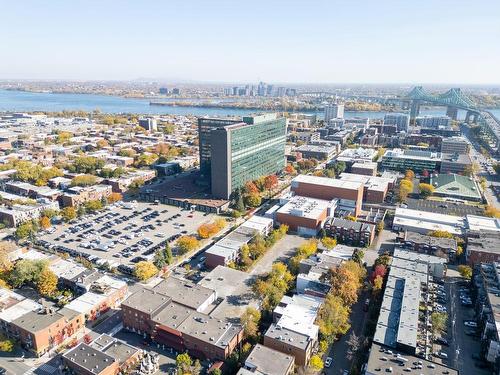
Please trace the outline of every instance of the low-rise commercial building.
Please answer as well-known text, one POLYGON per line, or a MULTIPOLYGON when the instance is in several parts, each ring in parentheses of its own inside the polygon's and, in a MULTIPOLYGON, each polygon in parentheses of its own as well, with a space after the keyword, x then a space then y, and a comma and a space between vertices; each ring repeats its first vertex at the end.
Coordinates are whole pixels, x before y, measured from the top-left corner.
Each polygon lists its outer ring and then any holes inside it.
POLYGON ((330 201, 334 199, 338 199, 338 209, 349 212, 356 216, 360 213, 362 204, 364 187, 362 182, 356 182, 306 175, 299 175, 292 180, 291 185, 291 191, 296 195, 330 201))
POLYGON ((482 198, 476 181, 471 177, 454 174, 439 174, 437 175, 431 175, 430 179, 430 183, 434 188, 433 195, 448 198, 477 202, 481 202, 482 198))
POLYGON ((400 239, 402 246, 407 249, 411 249, 413 251, 432 255, 445 258, 449 261, 454 260, 457 249, 457 242, 455 238, 434 237, 410 231, 406 231, 403 238, 400 239))
POLYGON ((376 176, 377 174, 377 168, 378 164, 375 162, 355 162, 351 167, 351 173, 356 174, 370 176, 376 176))
POLYGON ((442 139, 441 148, 441 153, 454 154, 469 154, 470 145, 468 141, 463 137, 449 137, 442 139))
POLYGON ((293 196, 287 203, 277 210, 275 217, 278 224, 284 224, 288 225, 289 229, 296 232, 300 235, 315 236, 322 227, 324 222, 328 217, 333 215, 336 205, 336 200, 330 201, 323 200, 300 196, 293 196))
POLYGON ((308 159, 325 160, 329 160, 335 156, 337 148, 335 147, 323 145, 307 144, 296 148, 295 150, 301 154, 303 158, 308 159))
POLYGON ((336 159, 336 161, 342 161, 346 163, 349 167, 355 163, 359 163, 372 162, 377 154, 377 150, 372 148, 364 148, 360 147, 358 148, 348 148, 344 150, 340 153, 336 159))
POLYGON ((51 201, 43 199, 39 199, 34 205, 28 204, 15 204, 11 206, 4 206, 0 207, 0 221, 12 227, 16 227, 25 222, 32 220, 36 220, 40 218, 42 213, 46 210, 59 210, 59 203, 56 201, 51 201))
POLYGON ((440 167, 440 173, 448 173, 469 174, 471 170, 472 166, 472 160, 468 154, 456 154, 458 153, 451 154, 447 154, 443 153, 441 162, 440 167))
POLYGON ((385 201, 388 191, 394 187, 396 183, 396 177, 387 177, 369 176, 360 174, 348 173, 342 173, 339 178, 344 181, 358 182, 363 184, 363 201, 369 203, 382 203, 385 201))
POLYGON ((478 231, 474 232, 469 232, 467 236, 466 247, 466 258, 469 265, 474 265, 482 263, 489 263, 500 262, 500 232, 496 231, 478 231))

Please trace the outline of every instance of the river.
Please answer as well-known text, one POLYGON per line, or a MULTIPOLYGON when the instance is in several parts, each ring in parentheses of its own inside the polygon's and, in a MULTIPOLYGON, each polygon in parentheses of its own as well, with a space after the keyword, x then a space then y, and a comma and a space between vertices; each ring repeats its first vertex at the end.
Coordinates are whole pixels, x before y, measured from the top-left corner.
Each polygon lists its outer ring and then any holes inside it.
MULTIPOLYGON (((261 111, 244 109, 192 107, 149 106, 149 99, 124 98, 113 96, 89 94, 43 93, 36 93, 20 91, 0 90, 0 111, 22 111, 26 112, 35 111, 50 111, 77 110, 92 111, 98 109, 105 113, 123 113, 156 114, 192 115, 199 116, 242 116, 261 111)), ((359 112, 346 111, 344 117, 348 118, 357 117, 366 117, 374 119, 382 118, 386 112, 382 111, 374 112, 363 111, 359 112)), ((445 108, 421 109, 421 115, 445 115, 445 108)), ((500 109, 490 111, 496 116, 500 118, 500 109)), ((319 118, 323 117, 322 112, 318 111, 319 118)), ((465 114, 459 112, 459 117, 463 118, 465 114)))

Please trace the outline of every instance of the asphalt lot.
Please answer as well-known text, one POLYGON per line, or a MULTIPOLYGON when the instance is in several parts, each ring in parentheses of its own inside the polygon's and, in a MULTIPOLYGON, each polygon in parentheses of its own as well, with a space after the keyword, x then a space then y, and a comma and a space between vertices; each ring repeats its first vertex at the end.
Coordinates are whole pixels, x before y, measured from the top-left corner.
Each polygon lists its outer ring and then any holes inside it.
MULTIPOLYGON (((214 215, 195 211, 193 212, 172 206, 143 202, 136 202, 133 207, 128 207, 117 204, 110 206, 105 210, 76 220, 68 224, 56 226, 54 232, 38 236, 39 240, 44 241, 56 250, 66 249, 73 256, 83 255, 94 263, 107 262, 115 266, 122 265, 131 265, 141 260, 152 259, 154 255, 154 251, 164 245, 166 241, 173 243, 177 237, 196 233, 196 229, 203 223, 211 221, 214 215)), ((175 247, 173 251, 175 256, 175 247)))
POLYGON ((453 215, 464 216, 468 214, 473 215, 483 215, 483 209, 476 206, 463 204, 454 202, 446 202, 427 200, 417 199, 413 199, 409 198, 406 203, 409 209, 412 209, 436 213, 453 215))

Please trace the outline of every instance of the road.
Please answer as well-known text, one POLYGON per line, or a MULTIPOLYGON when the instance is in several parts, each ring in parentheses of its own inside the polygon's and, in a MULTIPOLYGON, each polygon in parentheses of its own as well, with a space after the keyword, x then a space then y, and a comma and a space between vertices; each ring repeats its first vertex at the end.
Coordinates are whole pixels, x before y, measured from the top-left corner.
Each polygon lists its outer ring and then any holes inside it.
POLYGON ((461 126, 461 130, 463 135, 467 138, 472 145, 471 150, 471 156, 474 162, 478 164, 480 169, 477 174, 478 178, 484 177, 487 181, 487 188, 484 192, 485 197, 490 205, 500 210, 500 201, 498 196, 494 192, 490 186, 500 186, 496 173, 491 173, 491 168, 489 172, 486 165, 489 163, 495 164, 497 161, 494 159, 483 156, 480 151, 480 147, 481 147, 474 137, 471 133, 470 129, 466 126, 461 126))
POLYGON ((368 293, 364 292, 359 296, 357 304, 353 304, 350 318, 351 322, 351 328, 346 334, 341 337, 341 339, 331 346, 327 356, 333 358, 333 363, 331 367, 323 371, 329 375, 342 375, 344 370, 349 370, 353 362, 347 355, 349 349, 349 345, 347 342, 352 332, 354 332, 359 338, 363 333, 367 314, 363 308, 364 302, 368 297, 368 293))

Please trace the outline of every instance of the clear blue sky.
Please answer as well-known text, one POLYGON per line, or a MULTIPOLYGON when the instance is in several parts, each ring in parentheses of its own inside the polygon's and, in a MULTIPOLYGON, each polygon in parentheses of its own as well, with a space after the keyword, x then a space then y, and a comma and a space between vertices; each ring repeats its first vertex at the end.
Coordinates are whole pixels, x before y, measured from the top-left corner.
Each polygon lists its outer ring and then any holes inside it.
POLYGON ((260 80, 275 82, 347 83, 353 82, 380 83, 406 82, 437 83, 500 83, 500 0, 344 0, 317 1, 243 0, 214 1, 206 0, 115 0, 84 1, 72 0, 22 0, 14 1, 2 0, 1 4, 0 41, 0 79, 133 79, 141 77, 200 81, 255 82, 260 80))

